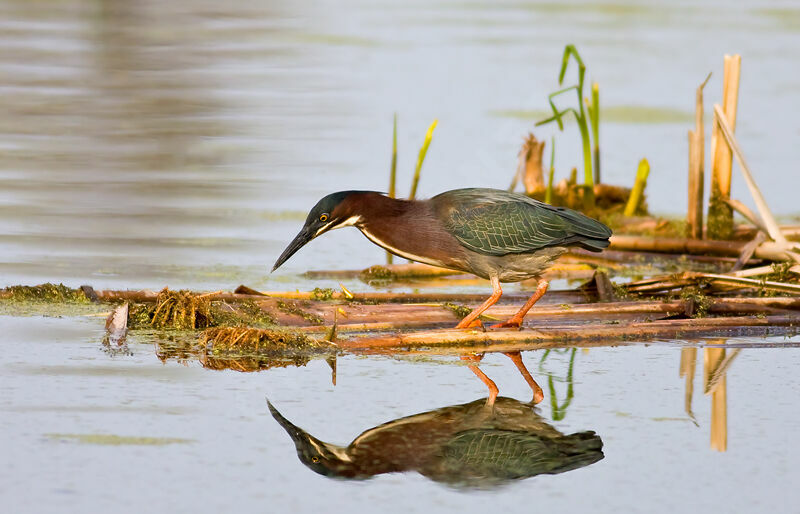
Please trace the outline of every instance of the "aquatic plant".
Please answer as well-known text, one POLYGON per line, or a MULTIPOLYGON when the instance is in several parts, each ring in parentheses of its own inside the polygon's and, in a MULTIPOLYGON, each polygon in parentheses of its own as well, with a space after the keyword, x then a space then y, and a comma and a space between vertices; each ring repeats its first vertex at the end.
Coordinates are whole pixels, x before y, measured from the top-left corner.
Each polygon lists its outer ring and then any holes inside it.
MULTIPOLYGON (((571 57, 575 60, 578 66, 578 83, 551 93, 548 97, 548 101, 553 113, 552 117, 536 122, 537 127, 554 121, 558 123, 559 131, 563 131, 563 116, 568 113, 572 113, 576 119, 581 135, 584 165, 584 204, 586 208, 594 208, 594 182, 592 150, 586 111, 584 107, 583 91, 586 68, 577 50, 574 45, 570 44, 565 47, 559 77, 559 86, 563 85, 565 75, 571 57), (561 110, 555 105, 554 98, 570 91, 576 91, 579 108, 568 107, 561 110)), ((593 91, 591 107, 591 119, 594 132, 596 124, 595 140, 599 135, 599 87, 596 93, 593 86, 593 91)), ((599 163, 599 145, 597 151, 597 158, 599 163)))
POLYGON ((73 289, 61 284, 45 283, 34 286, 14 285, 6 288, 6 294, 5 298, 13 301, 28 302, 67 303, 90 303, 90 299, 85 294, 82 289, 73 289))
POLYGON ((422 145, 419 152, 415 168, 414 176, 412 182, 411 190, 409 195, 409 199, 415 199, 420 176, 421 169, 429 147, 432 140, 433 133, 438 123, 438 120, 434 119, 427 131, 422 145))

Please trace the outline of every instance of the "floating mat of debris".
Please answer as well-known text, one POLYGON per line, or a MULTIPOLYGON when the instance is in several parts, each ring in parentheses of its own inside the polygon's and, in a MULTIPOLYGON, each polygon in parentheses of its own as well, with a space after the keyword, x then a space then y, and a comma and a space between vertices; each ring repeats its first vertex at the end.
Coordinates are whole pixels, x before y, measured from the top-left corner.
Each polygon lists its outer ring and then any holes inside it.
POLYGON ((282 330, 250 328, 246 327, 215 327, 204 330, 198 341, 200 345, 210 345, 215 350, 246 350, 258 352, 267 351, 271 352, 302 351, 313 352, 329 350, 335 347, 330 343, 312 338, 301 332, 282 330))

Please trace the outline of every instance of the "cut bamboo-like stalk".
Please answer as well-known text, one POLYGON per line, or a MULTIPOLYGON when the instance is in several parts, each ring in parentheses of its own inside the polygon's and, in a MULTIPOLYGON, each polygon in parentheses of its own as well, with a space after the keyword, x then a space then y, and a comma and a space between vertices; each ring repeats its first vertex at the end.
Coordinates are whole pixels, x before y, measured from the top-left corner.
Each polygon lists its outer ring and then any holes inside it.
POLYGON ((637 170, 636 179, 624 211, 624 216, 633 216, 639 207, 646 185, 650 169, 647 159, 642 159, 639 164, 637 170))
MULTIPOLYGON (((712 164, 711 193, 709 201, 708 230, 708 237, 715 239, 729 239, 733 229, 733 216, 731 208, 721 198, 730 198, 731 172, 732 159, 731 153, 716 125, 712 129, 712 164)), ((725 59, 723 83, 723 95, 724 113, 731 121, 731 131, 735 129, 741 59, 739 55, 730 56, 726 54, 725 59)))
POLYGON ((422 166, 432 139, 433 133, 439 121, 435 119, 434 120, 427 130, 423 144, 419 152, 411 188, 409 199, 415 199, 419 181, 420 179, 420 174, 422 166))
MULTIPOLYGON (((612 235, 610 250, 620 250, 646 252, 654 252, 701 255, 712 255, 734 257, 738 257, 747 243, 738 241, 699 240, 684 238, 655 238, 638 236, 612 235)), ((755 258, 779 261, 786 261, 786 252, 785 248, 773 242, 768 241, 759 246, 754 253, 755 258)))
POLYGON ((688 214, 689 236, 698 239, 703 239, 703 208, 704 186, 704 127, 703 118, 704 114, 703 95, 703 89, 711 76, 710 72, 703 83, 699 85, 696 91, 696 115, 694 131, 689 131, 689 161, 688 214))

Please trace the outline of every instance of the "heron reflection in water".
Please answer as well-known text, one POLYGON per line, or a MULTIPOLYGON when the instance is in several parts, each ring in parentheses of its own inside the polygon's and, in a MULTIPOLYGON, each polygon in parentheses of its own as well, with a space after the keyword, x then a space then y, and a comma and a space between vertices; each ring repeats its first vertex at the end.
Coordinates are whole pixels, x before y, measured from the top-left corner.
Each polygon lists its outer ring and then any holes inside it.
POLYGON ((294 442, 301 462, 317 473, 335 478, 362 479, 385 473, 415 471, 435 481, 458 487, 489 487, 542 474, 556 474, 590 465, 603 458, 601 438, 591 430, 565 436, 540 417, 531 405, 507 397, 498 397, 493 406, 487 406, 484 398, 465 404, 446 407, 398 419, 367 430, 345 447, 321 441, 284 418, 272 404, 267 402, 273 417, 287 432, 294 442))

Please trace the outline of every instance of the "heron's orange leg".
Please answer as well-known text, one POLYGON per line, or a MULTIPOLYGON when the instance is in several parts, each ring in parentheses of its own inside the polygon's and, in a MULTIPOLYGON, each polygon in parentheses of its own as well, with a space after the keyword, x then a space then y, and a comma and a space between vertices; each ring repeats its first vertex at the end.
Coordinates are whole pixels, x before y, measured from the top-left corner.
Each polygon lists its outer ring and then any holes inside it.
POLYGON ((490 278, 493 289, 493 294, 482 304, 465 317, 461 321, 455 328, 469 328, 475 326, 481 326, 480 320, 478 319, 481 314, 496 303, 500 299, 502 292, 499 281, 497 277, 490 278))
POLYGON ((510 358, 523 376, 525 380, 531 388, 533 392, 533 396, 532 403, 537 404, 541 402, 544 398, 543 391, 533 378, 522 361, 521 354, 518 350, 514 352, 505 352, 504 354, 510 358))
MULTIPOLYGON (((486 403, 487 406, 492 406, 494 403, 499 392, 498 388, 494 382, 474 364, 468 366, 471 371, 489 388, 489 396, 486 403)), ((483 354, 471 354, 469 355, 462 355, 461 360, 473 362, 478 362, 483 359, 483 354)))
POLYGON ((493 325, 491 328, 519 328, 521 325, 525 315, 532 307, 546 292, 550 283, 544 279, 540 279, 535 292, 528 300, 520 310, 505 322, 493 325))

